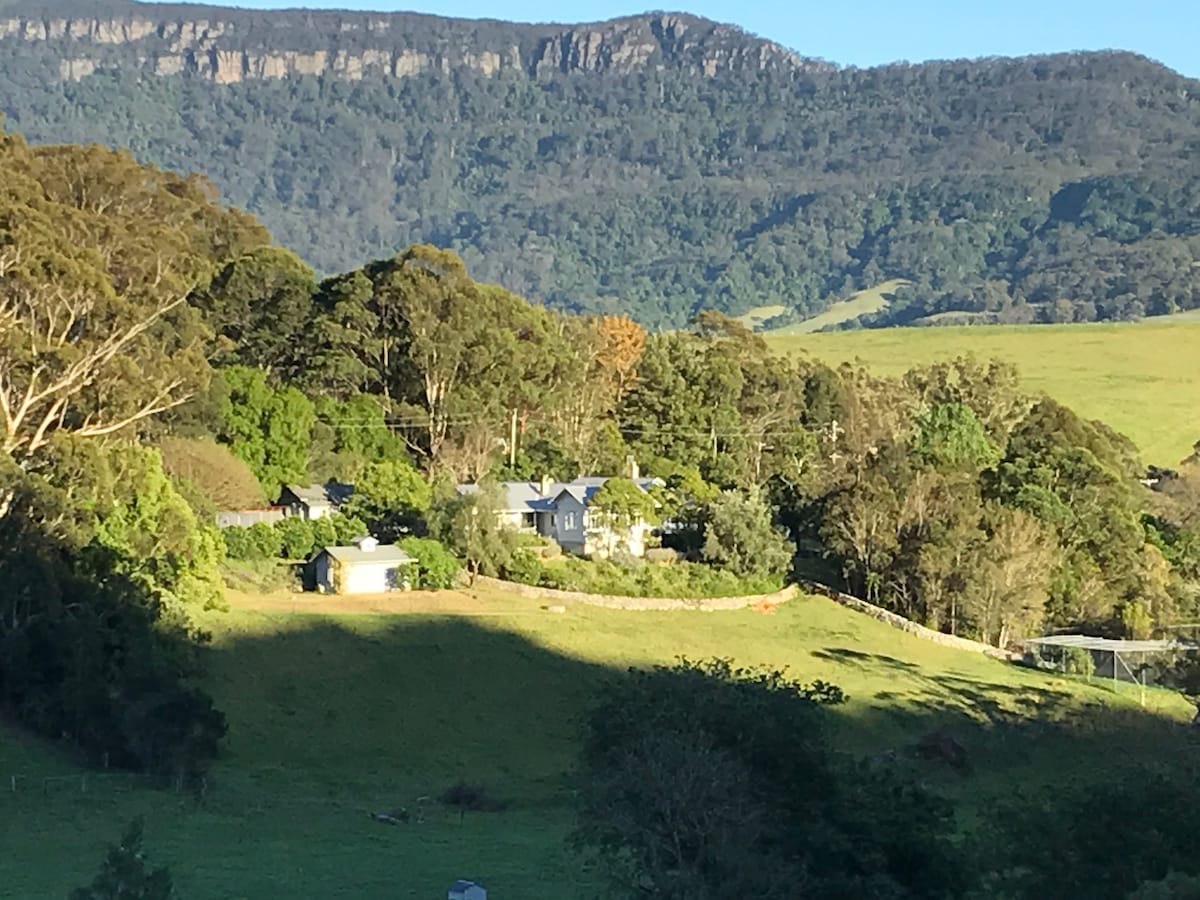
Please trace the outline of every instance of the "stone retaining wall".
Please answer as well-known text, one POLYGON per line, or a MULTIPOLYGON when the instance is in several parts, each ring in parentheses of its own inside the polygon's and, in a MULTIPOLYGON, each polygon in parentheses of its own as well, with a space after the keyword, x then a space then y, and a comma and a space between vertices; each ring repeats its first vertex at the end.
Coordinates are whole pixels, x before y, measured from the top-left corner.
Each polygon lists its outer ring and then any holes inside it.
POLYGON ((572 591, 566 591, 478 576, 475 583, 497 588, 529 598, 548 601, 555 604, 578 603, 600 607, 636 611, 673 610, 719 611, 740 609, 761 603, 774 605, 785 602, 795 597, 799 590, 792 584, 772 594, 713 598, 655 598, 601 595, 572 591))
POLYGON ((870 616, 893 627, 938 644, 954 648, 983 654, 994 658, 1010 661, 1019 657, 1019 655, 984 643, 940 632, 920 625, 904 617, 863 600, 815 582, 802 582, 801 586, 812 593, 825 596, 846 607, 870 616))

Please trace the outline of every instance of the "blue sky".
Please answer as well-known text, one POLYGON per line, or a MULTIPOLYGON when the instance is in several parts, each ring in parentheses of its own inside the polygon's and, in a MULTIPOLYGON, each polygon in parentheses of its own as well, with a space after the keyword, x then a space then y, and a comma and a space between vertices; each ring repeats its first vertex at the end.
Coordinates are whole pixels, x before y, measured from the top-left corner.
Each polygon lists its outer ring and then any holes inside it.
MULTIPOLYGON (((819 0, 679 0, 666 8, 683 10, 717 20, 734 23, 806 55, 821 57, 837 63, 864 66, 894 61, 1038 53, 1066 50, 1118 48, 1132 50, 1158 60, 1191 77, 1200 77, 1200 0, 904 0, 861 0, 854 2, 819 0)), ((457 17, 506 19, 518 21, 594 21, 642 11, 646 8, 620 0, 582 0, 568 3, 543 0, 401 0, 401 5, 383 0, 293 0, 289 3, 272 0, 225 0, 232 5, 257 8, 276 8, 299 5, 317 8, 354 8, 392 11, 402 9, 457 17)))

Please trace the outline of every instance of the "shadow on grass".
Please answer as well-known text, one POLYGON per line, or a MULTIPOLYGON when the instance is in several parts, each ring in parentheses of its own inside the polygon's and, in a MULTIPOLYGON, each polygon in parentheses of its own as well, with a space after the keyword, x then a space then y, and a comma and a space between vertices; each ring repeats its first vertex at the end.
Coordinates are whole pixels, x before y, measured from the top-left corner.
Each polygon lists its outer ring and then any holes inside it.
MULTIPOLYGON (((206 886, 191 896, 275 897, 290 878, 303 896, 391 897, 399 863, 412 896, 436 896, 456 877, 478 877, 500 896, 542 897, 549 882, 587 884, 562 846, 574 805, 570 773, 576 761, 583 715, 603 680, 624 677, 621 670, 575 658, 479 619, 440 617, 329 619, 317 616, 280 616, 275 631, 249 635, 222 628, 207 651, 207 687, 229 719, 229 733, 203 806, 158 826, 180 849, 172 868, 206 886), (461 783, 481 786, 503 811, 447 814, 435 800, 449 788, 461 783), (420 808, 424 822, 392 827, 370 820, 370 812, 420 808)), ((932 672, 898 658, 829 646, 812 654, 825 661, 894 673, 904 685, 827 711, 836 743, 863 756, 912 747, 929 732, 947 729, 971 756, 971 775, 953 777, 942 764, 905 754, 904 764, 922 781, 945 784, 957 801, 978 812, 1015 785, 1060 779, 1069 760, 1072 776, 1111 779, 1115 747, 1176 743, 1182 730, 1160 717, 1131 710, 1084 706, 1072 692, 1038 684, 1016 685, 932 672)), ((62 895, 64 885, 61 859, 14 874, 21 896, 62 895)), ((60 846, 69 871, 79 848, 68 841, 60 846)), ((93 836, 97 848, 113 836, 107 832, 93 836)))
POLYGON ((901 660, 885 655, 865 652, 843 647, 833 647, 811 652, 812 656, 819 659, 850 665, 856 665, 862 668, 881 666, 909 671, 919 671, 920 667, 913 663, 901 660))

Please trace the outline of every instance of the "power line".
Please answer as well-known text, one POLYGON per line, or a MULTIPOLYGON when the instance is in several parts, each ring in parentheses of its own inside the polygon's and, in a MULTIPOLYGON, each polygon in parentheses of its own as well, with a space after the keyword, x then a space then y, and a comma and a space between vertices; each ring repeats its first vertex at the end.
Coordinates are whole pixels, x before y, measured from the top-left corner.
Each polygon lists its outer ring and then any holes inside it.
MULTIPOLYGON (((789 428, 772 427, 764 430, 749 428, 732 429, 728 428, 706 428, 629 424, 615 423, 617 428, 626 433, 637 433, 644 437, 746 438, 783 437, 792 436, 803 431, 814 433, 829 431, 829 426, 799 423, 789 428)), ((431 423, 426 419, 393 420, 389 419, 382 422, 342 423, 322 423, 333 430, 370 429, 398 430, 403 429, 427 429, 431 423)), ((507 423, 495 420, 465 418, 436 423, 448 427, 466 427, 482 425, 499 431, 507 427, 507 423)))

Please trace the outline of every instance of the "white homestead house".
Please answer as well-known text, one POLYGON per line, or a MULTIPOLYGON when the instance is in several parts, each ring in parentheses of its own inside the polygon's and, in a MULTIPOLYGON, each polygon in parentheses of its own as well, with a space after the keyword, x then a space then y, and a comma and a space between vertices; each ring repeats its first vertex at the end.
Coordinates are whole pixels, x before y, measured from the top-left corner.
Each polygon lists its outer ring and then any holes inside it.
MULTIPOLYGON (((553 539, 564 551, 583 556, 607 556, 614 547, 637 556, 644 556, 652 525, 639 519, 627 525, 616 525, 606 522, 591 509, 591 501, 598 490, 609 480, 609 476, 584 476, 565 482, 555 481, 547 476, 538 481, 500 482, 502 504, 497 516, 502 525, 520 532, 541 535, 553 539)), ((635 463, 632 467, 633 483, 647 493, 654 485, 663 486, 661 479, 639 477, 635 463)), ((463 495, 478 492, 478 484, 460 484, 457 489, 463 495)))
POLYGON ((312 560, 316 589, 326 593, 349 594, 380 593, 409 588, 414 574, 410 567, 418 561, 393 544, 381 544, 373 537, 363 537, 355 540, 351 546, 331 546, 323 548, 312 560))

